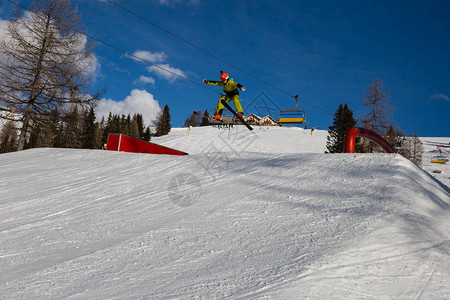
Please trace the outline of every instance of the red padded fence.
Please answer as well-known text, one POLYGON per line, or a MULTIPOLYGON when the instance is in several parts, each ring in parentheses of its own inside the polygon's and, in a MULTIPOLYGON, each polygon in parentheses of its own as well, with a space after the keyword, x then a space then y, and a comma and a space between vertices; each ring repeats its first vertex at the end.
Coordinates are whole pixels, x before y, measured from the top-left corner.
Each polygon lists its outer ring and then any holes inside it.
POLYGON ((363 137, 371 140, 379 145, 388 153, 397 153, 397 151, 382 137, 376 133, 367 129, 354 127, 347 132, 344 145, 344 153, 355 153, 355 141, 357 137, 363 137))
POLYGON ((147 142, 137 139, 121 134, 108 134, 107 150, 114 151, 125 152, 142 153, 155 154, 178 155, 188 155, 188 153, 180 151, 170 148, 159 145, 149 142, 147 142))

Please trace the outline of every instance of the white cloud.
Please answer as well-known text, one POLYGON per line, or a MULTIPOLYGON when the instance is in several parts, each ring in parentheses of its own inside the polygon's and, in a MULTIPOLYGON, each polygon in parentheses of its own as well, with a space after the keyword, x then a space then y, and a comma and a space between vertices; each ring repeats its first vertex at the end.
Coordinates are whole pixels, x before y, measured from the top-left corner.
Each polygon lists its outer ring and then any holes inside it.
POLYGON ((449 96, 448 96, 444 94, 437 94, 432 96, 431 95, 430 100, 439 100, 450 101, 450 100, 449 96))
POLYGON ((155 66, 150 66, 145 69, 151 73, 153 73, 160 77, 165 79, 169 81, 169 82, 173 82, 180 77, 177 76, 187 77, 185 73, 181 70, 177 68, 172 67, 168 64, 160 64, 159 67, 155 66))
MULTIPOLYGON (((81 34, 77 33, 72 41, 71 47, 73 51, 72 54, 78 51, 80 52, 75 59, 76 59, 78 67, 86 74, 92 75, 96 78, 99 74, 100 64, 98 59, 96 55, 92 52, 89 56, 85 57, 83 52, 88 44, 88 40, 86 36, 81 34)), ((32 12, 26 11, 22 19, 21 20, 25 22, 29 28, 20 25, 19 28, 19 32, 29 43, 34 44, 39 42, 36 37, 36 34, 31 33, 29 27, 32 29, 34 25, 34 19, 36 19, 36 15, 32 12)), ((13 44, 18 43, 15 41, 10 39, 10 38, 7 34, 7 30, 9 21, 4 20, 0 19, 0 39, 5 39, 8 44, 13 44)), ((48 50, 54 52, 62 52, 63 54, 69 50, 63 48, 59 48, 56 47, 48 50)), ((57 28, 54 28, 56 32, 57 37, 60 38, 57 28)))
POLYGON ((155 80, 154 78, 142 75, 133 83, 138 84, 136 83, 147 84, 153 84, 151 85, 155 84, 155 80))
MULTIPOLYGON (((93 74, 96 78, 99 74, 100 66, 100 63, 95 53, 93 52, 87 57, 79 61, 79 64, 82 69, 86 71, 87 74, 93 74)), ((79 36, 78 38, 80 42, 77 46, 79 51, 82 52, 88 45, 88 41, 86 36, 80 34, 76 34, 79 36)))
MULTIPOLYGON (((136 61, 140 61, 142 62, 139 58, 149 62, 158 65, 153 65, 146 68, 148 72, 155 74, 159 77, 167 80, 172 83, 181 76, 186 78, 186 74, 180 69, 171 66, 167 63, 165 63, 169 57, 163 52, 153 52, 144 50, 134 51, 133 56, 128 56, 136 61)), ((154 78, 150 77, 141 76, 135 83, 150 83, 154 84, 154 78)))
POLYGON ((101 120, 102 116, 104 116, 106 121, 110 112, 113 114, 125 115, 139 113, 143 115, 144 122, 146 122, 146 125, 150 125, 151 121, 156 119, 157 115, 161 109, 157 100, 155 100, 153 95, 144 90, 132 89, 131 94, 121 101, 115 101, 111 99, 103 99, 98 101, 98 105, 96 111, 97 120, 101 120))
POLYGON ((152 63, 160 63, 166 61, 167 57, 167 55, 163 52, 153 52, 142 50, 138 50, 140 51, 136 51, 132 54, 135 56, 131 56, 132 59, 136 61, 141 61, 140 59, 148 61, 152 63))

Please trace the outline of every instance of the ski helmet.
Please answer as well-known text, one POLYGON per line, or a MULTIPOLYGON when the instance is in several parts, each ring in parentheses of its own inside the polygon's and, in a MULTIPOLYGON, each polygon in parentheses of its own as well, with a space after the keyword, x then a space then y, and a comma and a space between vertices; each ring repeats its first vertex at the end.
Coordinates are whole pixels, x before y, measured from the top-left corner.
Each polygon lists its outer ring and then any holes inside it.
POLYGON ((222 81, 225 80, 227 81, 229 79, 229 75, 230 74, 221 72, 221 74, 220 78, 222 81))

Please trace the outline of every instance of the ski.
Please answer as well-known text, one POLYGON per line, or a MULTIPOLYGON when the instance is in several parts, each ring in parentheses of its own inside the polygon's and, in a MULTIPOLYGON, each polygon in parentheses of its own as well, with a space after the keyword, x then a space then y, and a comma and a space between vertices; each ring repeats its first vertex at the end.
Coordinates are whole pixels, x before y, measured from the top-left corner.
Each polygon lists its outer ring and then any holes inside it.
POLYGON ((235 110, 231 108, 225 100, 221 100, 221 102, 229 111, 235 115, 235 117, 239 119, 250 131, 254 129, 238 114, 235 110))

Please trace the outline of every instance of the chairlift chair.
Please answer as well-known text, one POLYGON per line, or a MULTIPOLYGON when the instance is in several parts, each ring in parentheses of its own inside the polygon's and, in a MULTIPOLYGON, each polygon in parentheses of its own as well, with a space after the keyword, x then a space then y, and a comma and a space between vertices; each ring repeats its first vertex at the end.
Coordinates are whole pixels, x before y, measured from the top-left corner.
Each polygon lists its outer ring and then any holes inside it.
POLYGON ((306 117, 305 112, 300 109, 297 108, 298 104, 298 95, 294 97, 296 101, 296 103, 295 107, 289 109, 283 110, 278 113, 277 119, 277 123, 281 125, 286 124, 304 124, 306 120, 306 117))
POLYGON ((437 163, 444 164, 448 162, 449 160, 446 156, 440 155, 436 156, 433 156, 431 162, 433 163, 437 163))
POLYGON ((438 146, 438 149, 434 151, 439 151, 439 154, 433 156, 431 162, 434 163, 444 164, 448 162, 449 161, 448 156, 446 152, 449 152, 445 150, 444 149, 444 153, 438 146))

